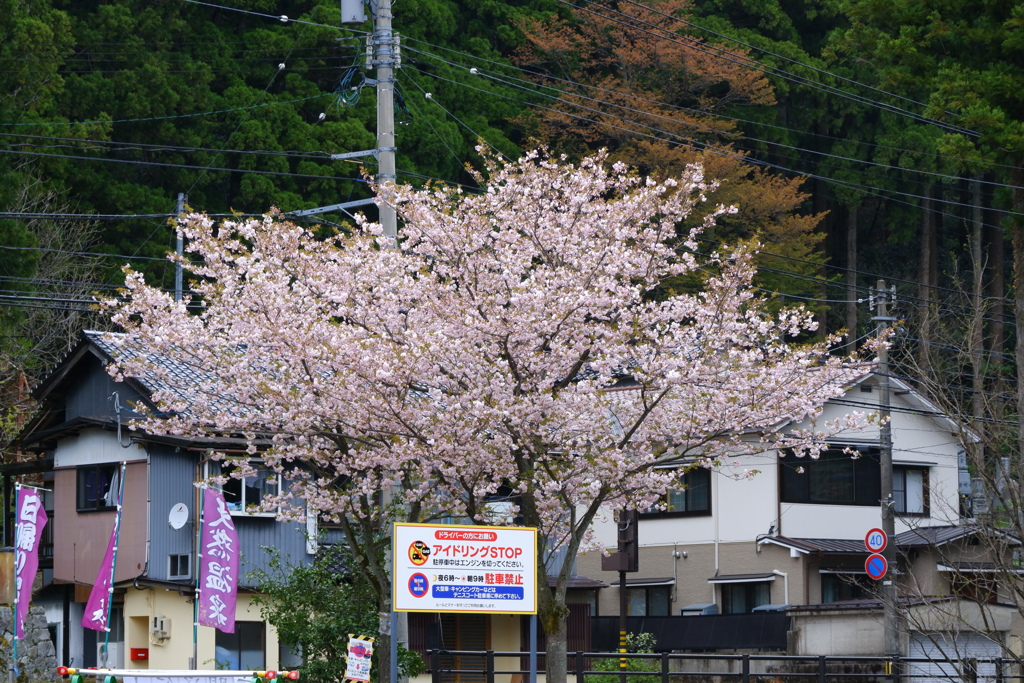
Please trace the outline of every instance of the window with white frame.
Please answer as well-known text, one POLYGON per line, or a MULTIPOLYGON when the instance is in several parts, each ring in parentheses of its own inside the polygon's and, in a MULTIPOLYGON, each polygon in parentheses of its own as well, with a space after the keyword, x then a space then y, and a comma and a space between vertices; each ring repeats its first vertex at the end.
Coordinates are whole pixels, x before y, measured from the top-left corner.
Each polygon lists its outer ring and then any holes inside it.
POLYGON ((651 507, 641 513, 645 515, 708 515, 711 511, 710 499, 711 479, 711 472, 708 468, 698 467, 688 471, 681 476, 682 488, 671 490, 659 501, 660 505, 651 507))
POLYGON ((229 462, 207 462, 207 477, 223 475, 227 478, 221 488, 228 508, 231 513, 241 515, 246 514, 271 516, 273 511, 255 512, 251 511, 262 502, 265 497, 279 495, 281 491, 280 476, 265 466, 262 461, 250 461, 250 465, 255 471, 253 475, 240 478, 230 476, 237 468, 229 462))
POLYGON ((928 515, 928 468, 920 466, 893 466, 893 495, 896 513, 903 515, 928 515))
POLYGON ((191 554, 172 554, 168 556, 168 579, 190 579, 192 575, 191 572, 191 554))

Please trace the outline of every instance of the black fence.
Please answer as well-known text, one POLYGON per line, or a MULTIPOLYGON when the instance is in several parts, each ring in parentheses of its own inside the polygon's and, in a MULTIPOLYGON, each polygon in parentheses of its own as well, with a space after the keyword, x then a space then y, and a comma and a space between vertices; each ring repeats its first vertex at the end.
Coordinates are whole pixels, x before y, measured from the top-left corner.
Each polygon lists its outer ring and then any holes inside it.
MULTIPOLYGON (((566 667, 577 683, 743 683, 1023 683, 1020 668, 1015 661, 1000 659, 929 660, 912 658, 755 655, 677 654, 665 652, 658 654, 623 654, 604 652, 575 652, 568 655, 566 667), (626 671, 620 672, 620 662, 626 664, 626 671)), ((519 652, 427 650, 428 671, 434 683, 530 683, 530 671, 522 666, 528 659, 529 653, 519 652)), ((538 667, 542 666, 543 658, 538 656, 538 667)))
MULTIPOLYGON (((627 633, 649 633, 655 637, 654 652, 682 651, 699 652, 726 650, 787 651, 787 634, 790 629, 790 618, 783 612, 763 612, 744 614, 656 617, 627 617, 627 633)), ((591 617, 591 649, 595 651, 612 652, 618 649, 620 622, 618 616, 591 617)))

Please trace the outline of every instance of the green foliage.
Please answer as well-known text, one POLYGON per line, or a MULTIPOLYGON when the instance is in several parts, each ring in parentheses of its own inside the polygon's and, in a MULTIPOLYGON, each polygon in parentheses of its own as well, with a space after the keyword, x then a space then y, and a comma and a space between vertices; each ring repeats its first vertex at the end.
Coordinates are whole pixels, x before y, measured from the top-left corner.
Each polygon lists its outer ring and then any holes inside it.
MULTIPOLYGON (((311 683, 333 683, 344 678, 349 633, 377 637, 379 624, 376 595, 368 582, 343 568, 356 566, 350 554, 342 545, 321 545, 314 561, 307 565, 294 563, 277 549, 267 548, 269 558, 265 569, 256 569, 248 577, 260 593, 254 600, 260 607, 263 618, 276 627, 281 642, 301 650, 303 657, 302 680, 311 683)), ((399 648, 399 668, 404 676, 414 676, 422 671, 423 663, 418 654, 399 648)), ((379 657, 387 657, 388 653, 375 649, 370 673, 376 678, 379 657)))
MULTIPOLYGON (((658 658, 632 658, 626 658, 625 671, 635 673, 626 677, 627 683, 654 683, 659 680, 658 676, 652 675, 661 671, 661 664, 658 658)), ((593 670, 615 672, 614 675, 600 675, 588 676, 587 680, 593 683, 620 683, 622 670, 619 658, 603 657, 592 662, 593 670)), ((627 649, 629 653, 640 654, 653 654, 653 647, 657 638, 652 633, 627 633, 627 649)))

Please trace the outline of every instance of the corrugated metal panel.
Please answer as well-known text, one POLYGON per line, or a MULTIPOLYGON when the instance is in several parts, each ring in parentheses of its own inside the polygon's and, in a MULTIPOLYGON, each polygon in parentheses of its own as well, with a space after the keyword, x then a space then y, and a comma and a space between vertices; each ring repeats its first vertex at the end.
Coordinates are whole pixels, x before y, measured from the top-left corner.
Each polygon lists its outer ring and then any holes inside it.
MULTIPOLYGON (((178 451, 170 447, 150 444, 149 449, 151 460, 151 478, 153 485, 151 500, 151 547, 148 577, 155 580, 169 580, 169 555, 193 554, 196 533, 195 520, 196 489, 193 484, 195 477, 197 457, 194 453, 178 451), (184 503, 189 511, 187 523, 178 530, 173 530, 168 523, 168 516, 172 507, 178 503, 184 503)), ((194 572, 194 557, 191 566, 194 572)))
MULTIPOLYGON (((155 580, 168 580, 169 555, 194 552, 197 495, 195 486, 197 454, 164 446, 151 446, 152 475, 153 479, 151 556, 149 577, 155 580), (190 511, 188 523, 178 531, 171 530, 167 522, 171 507, 177 503, 185 503, 190 511)), ((278 522, 273 516, 234 515, 233 518, 239 538, 241 556, 240 569, 240 585, 252 586, 248 575, 256 568, 267 568, 268 553, 265 548, 277 548, 290 563, 304 563, 312 557, 306 554, 305 523, 278 522)), ((193 572, 196 565, 193 553, 192 563, 193 572)))

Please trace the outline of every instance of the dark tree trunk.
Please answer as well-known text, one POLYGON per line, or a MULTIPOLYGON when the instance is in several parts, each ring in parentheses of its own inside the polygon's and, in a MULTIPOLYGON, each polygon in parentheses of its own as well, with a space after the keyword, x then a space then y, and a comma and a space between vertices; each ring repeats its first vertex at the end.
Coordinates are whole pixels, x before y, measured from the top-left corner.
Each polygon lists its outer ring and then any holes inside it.
POLYGON ((849 208, 846 223, 846 276, 847 290, 846 297, 845 324, 850 340, 857 339, 858 317, 858 300, 857 279, 858 257, 857 247, 858 237, 858 208, 855 204, 849 208))

